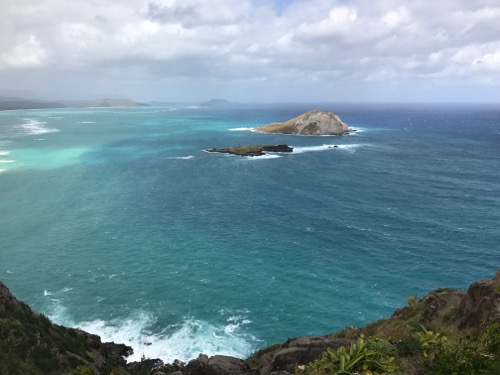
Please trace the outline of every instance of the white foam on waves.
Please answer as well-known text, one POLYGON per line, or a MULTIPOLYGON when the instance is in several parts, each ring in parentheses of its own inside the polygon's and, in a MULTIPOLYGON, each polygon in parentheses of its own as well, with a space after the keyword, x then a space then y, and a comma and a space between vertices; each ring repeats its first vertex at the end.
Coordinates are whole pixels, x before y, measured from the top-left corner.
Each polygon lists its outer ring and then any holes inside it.
MULTIPOLYGON (((0 164, 4 164, 2 165, 13 163, 16 161, 9 159, 0 159, 0 164)), ((10 151, 0 151, 0 157, 4 156, 8 156, 10 155, 10 151)), ((0 174, 4 173, 8 171, 8 169, 2 168, 0 168, 0 174)))
POLYGON ((57 132, 60 130, 53 128, 48 128, 44 127, 45 122, 39 121, 35 119, 27 118, 23 118, 24 123, 20 125, 23 128, 30 134, 43 134, 48 133, 57 132))
POLYGON ((362 145, 358 144, 340 145, 330 144, 323 144, 325 145, 316 146, 294 147, 293 150, 293 154, 299 154, 309 152, 328 151, 333 150, 344 149, 352 152, 356 151, 354 150, 362 145))
POLYGON ((259 156, 246 156, 245 159, 248 160, 259 160, 270 159, 274 159, 283 157, 283 156, 277 154, 271 153, 268 154, 267 154, 259 156))
POLYGON ((92 121, 80 121, 77 123, 82 124, 93 124, 96 122, 92 121))
POLYGON ((169 159, 184 160, 190 160, 194 159, 194 156, 190 155, 188 156, 182 156, 172 157, 168 157, 165 159, 169 159))
POLYGON ((240 127, 238 128, 233 128, 227 129, 230 131, 252 131, 256 128, 248 127, 240 127))
POLYGON ((156 321, 155 316, 140 310, 128 318, 109 321, 99 319, 91 321, 76 323, 68 318, 67 310, 59 304, 49 316, 55 323, 79 328, 90 333, 99 335, 103 342, 113 341, 117 343, 123 343, 132 347, 135 353, 125 359, 129 362, 140 361, 143 356, 147 358, 160 358, 166 363, 170 363, 177 359, 186 362, 197 357, 201 352, 210 356, 218 354, 233 356, 239 358, 244 358, 250 355, 256 348, 251 344, 257 341, 252 335, 241 332, 241 327, 252 322, 242 316, 232 316, 228 318, 226 324, 218 326, 192 317, 187 318, 180 324, 168 326, 159 332, 153 332, 152 328, 156 321))

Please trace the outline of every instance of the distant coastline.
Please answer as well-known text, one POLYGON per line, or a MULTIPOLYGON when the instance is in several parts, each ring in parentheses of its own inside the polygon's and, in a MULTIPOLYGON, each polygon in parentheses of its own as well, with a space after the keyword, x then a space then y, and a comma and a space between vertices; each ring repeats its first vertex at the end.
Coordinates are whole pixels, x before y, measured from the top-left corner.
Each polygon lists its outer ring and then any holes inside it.
POLYGON ((137 102, 129 99, 116 99, 106 98, 95 100, 63 101, 49 101, 29 99, 13 97, 0 97, 0 111, 15 110, 46 109, 77 108, 100 108, 123 107, 128 107, 149 106, 149 104, 137 102))

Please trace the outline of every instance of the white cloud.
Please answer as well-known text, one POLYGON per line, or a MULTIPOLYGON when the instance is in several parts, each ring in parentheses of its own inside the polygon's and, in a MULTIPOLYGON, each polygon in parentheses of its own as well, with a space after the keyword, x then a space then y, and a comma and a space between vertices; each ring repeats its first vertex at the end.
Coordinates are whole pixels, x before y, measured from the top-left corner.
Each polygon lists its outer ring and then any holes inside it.
POLYGON ((406 7, 402 6, 396 10, 392 10, 386 13, 382 17, 382 22, 390 28, 394 29, 410 22, 411 16, 409 12, 406 7))
POLYGON ((31 34, 22 41, 6 52, 0 54, 0 67, 18 69, 39 67, 43 65, 47 57, 47 51, 42 47, 40 42, 35 35, 31 34))
POLYGON ((344 7, 334 7, 329 11, 327 16, 319 21, 315 20, 309 21, 300 25, 297 29, 297 35, 308 40, 313 40, 317 38, 334 37, 337 35, 346 35, 351 33, 357 19, 357 13, 355 9, 344 7))
MULTIPOLYGON (((259 85, 264 92, 276 92, 265 88, 273 85, 288 94, 296 85, 316 82, 317 95, 331 95, 332 90, 321 92, 321 86, 350 85, 354 88, 372 82, 390 81, 402 90, 435 80, 451 89, 461 81, 476 82, 480 89, 489 75, 488 84, 500 85, 499 63, 500 23, 500 6, 493 0, 453 0, 410 2, 398 0, 355 0, 347 2, 340 0, 295 0, 277 10, 270 1, 256 0, 123 0, 102 0, 97 2, 56 0, 41 2, 33 0, 19 0, 15 2, 0 0, 3 4, 0 16, 0 80, 6 86, 19 85, 9 71, 37 69, 39 81, 50 82, 56 75, 72 82, 71 87, 98 89, 88 77, 99 77, 106 86, 129 90, 132 97, 135 92, 165 93, 151 89, 165 83, 181 83, 194 92, 201 84, 232 87, 232 91, 250 92, 248 84, 259 85)), ((403 94, 394 92, 395 98, 401 98, 403 94)))

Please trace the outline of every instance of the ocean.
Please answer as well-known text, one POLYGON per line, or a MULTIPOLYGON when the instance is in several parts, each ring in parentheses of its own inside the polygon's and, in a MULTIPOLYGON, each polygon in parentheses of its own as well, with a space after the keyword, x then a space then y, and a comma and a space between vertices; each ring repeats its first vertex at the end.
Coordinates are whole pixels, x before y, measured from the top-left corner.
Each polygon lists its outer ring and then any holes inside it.
POLYGON ((58 323, 97 333, 106 341, 122 342, 135 348, 131 361, 145 357, 187 361, 203 353, 246 357, 259 348, 297 336, 328 334, 349 325, 359 326, 390 315, 395 308, 406 305, 408 296, 425 294, 438 287, 465 288, 478 278, 491 277, 500 265, 500 106, 491 104, 367 104, 313 103, 305 104, 263 104, 210 107, 187 105, 123 108, 94 108, 0 111, 0 277, 17 297, 58 323), (318 137, 253 133, 250 129, 275 121, 283 121, 315 108, 333 111, 358 132, 347 136, 318 137), (262 143, 292 145, 295 152, 251 158, 204 152, 205 149, 262 143))

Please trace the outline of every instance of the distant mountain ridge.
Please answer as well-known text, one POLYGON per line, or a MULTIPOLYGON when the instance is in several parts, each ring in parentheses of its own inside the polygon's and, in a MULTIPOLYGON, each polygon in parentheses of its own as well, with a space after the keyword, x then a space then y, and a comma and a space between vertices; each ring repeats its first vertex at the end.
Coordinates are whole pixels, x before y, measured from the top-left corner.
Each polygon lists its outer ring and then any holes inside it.
POLYGON ((11 97, 0 97, 0 110, 36 109, 55 108, 84 107, 125 107, 148 106, 148 104, 136 102, 130 99, 118 99, 106 98, 95 100, 57 101, 49 101, 11 97))
POLYGON ((143 103, 136 102, 130 99, 120 99, 105 98, 101 99, 82 102, 76 105, 78 107, 128 107, 143 106, 147 106, 147 104, 143 103))
POLYGON ((58 102, 37 100, 26 99, 14 97, 0 97, 0 110, 32 109, 55 108, 63 108, 67 106, 62 103, 58 102))
POLYGON ((204 102, 200 103, 201 106, 213 107, 218 106, 216 107, 225 106, 230 106, 236 104, 235 102, 232 102, 226 99, 214 98, 204 102))

